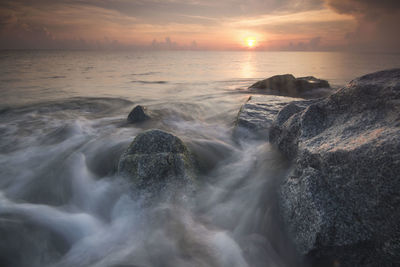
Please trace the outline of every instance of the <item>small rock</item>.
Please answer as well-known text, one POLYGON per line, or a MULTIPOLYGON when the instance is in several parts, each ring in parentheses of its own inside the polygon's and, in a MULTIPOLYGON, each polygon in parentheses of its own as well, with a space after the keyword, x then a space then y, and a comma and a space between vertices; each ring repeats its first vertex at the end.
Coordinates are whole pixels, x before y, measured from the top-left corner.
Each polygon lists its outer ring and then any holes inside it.
POLYGON ((139 105, 137 105, 129 114, 127 119, 129 123, 138 123, 143 122, 151 118, 150 117, 145 113, 145 109, 143 106, 139 105))

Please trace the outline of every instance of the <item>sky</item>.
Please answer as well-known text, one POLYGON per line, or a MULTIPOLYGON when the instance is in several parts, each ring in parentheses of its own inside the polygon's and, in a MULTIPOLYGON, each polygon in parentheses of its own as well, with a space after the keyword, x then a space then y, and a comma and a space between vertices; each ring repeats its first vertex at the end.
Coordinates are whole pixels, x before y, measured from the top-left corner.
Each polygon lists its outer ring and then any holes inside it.
POLYGON ((278 51, 343 51, 400 52, 400 0, 176 0, 1 0, 0 5, 0 49, 144 49, 165 50, 255 50, 278 51))

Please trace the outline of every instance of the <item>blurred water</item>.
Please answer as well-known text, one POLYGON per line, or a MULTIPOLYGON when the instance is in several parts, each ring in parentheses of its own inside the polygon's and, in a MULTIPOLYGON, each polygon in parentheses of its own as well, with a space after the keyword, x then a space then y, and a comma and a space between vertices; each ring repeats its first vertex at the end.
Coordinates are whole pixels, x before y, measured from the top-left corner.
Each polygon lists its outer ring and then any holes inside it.
POLYGON ((337 87, 359 75, 384 68, 399 67, 400 55, 282 52, 278 53, 244 52, 127 52, 61 51, 2 51, 0 55, 0 240, 0 266, 298 266, 300 260, 287 240, 277 216, 275 190, 277 184, 288 171, 288 163, 266 141, 232 140, 232 129, 238 110, 251 93, 245 89, 255 81, 275 74, 292 73, 296 76, 312 75, 326 79, 337 87), (160 128, 174 133, 183 139, 198 159, 201 169, 198 188, 194 196, 174 191, 169 193, 180 197, 159 196, 150 204, 144 202, 127 181, 116 175, 116 167, 119 157, 137 134, 148 128, 160 128), (126 125, 126 116, 135 104, 146 105, 154 118, 149 122, 138 126, 126 125))

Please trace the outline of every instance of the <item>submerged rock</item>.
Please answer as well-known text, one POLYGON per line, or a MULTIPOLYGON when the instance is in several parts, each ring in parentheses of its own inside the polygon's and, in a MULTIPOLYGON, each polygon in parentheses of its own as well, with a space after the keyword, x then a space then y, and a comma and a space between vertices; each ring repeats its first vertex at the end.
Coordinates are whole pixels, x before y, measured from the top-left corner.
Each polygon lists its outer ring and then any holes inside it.
POLYGON ((288 157, 294 161, 294 169, 281 186, 280 193, 281 202, 280 206, 284 222, 300 253, 308 257, 315 266, 378 266, 400 266, 400 260, 400 137, 400 68, 366 75, 355 80, 329 97, 306 106, 291 104, 282 109, 279 113, 270 132, 270 142, 274 143, 288 157))
POLYGON ((150 117, 145 113, 145 109, 143 106, 139 105, 137 105, 129 114, 127 119, 129 123, 136 123, 143 122, 151 118, 150 117))
POLYGON ((191 154, 183 142, 177 137, 169 133, 159 130, 149 130, 138 135, 130 145, 125 153, 121 156, 118 167, 119 174, 128 177, 132 182, 136 188, 147 188, 151 187, 160 189, 169 184, 185 185, 191 183, 195 180, 194 167, 191 154))
POLYGON ((257 96, 251 96, 247 101, 241 108, 238 114, 236 122, 236 126, 234 132, 235 137, 258 138, 267 138, 269 129, 276 117, 279 111, 286 105, 291 102, 296 101, 301 101, 301 99, 296 98, 275 96, 267 95, 261 95, 257 96))
POLYGON ((312 76, 302 77, 296 78, 291 74, 286 74, 282 75, 276 75, 261 81, 259 81, 250 86, 249 89, 257 89, 266 90, 268 93, 280 95, 296 97, 303 96, 313 90, 321 88, 330 88, 329 83, 325 80, 318 79, 312 76))

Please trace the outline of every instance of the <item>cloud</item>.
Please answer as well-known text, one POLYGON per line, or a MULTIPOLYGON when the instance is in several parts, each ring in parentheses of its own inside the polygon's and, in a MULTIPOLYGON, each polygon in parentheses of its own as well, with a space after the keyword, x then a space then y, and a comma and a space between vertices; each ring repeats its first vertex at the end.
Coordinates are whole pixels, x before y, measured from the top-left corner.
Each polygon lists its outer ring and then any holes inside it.
POLYGON ((341 13, 359 15, 366 16, 370 18, 370 19, 374 17, 370 15, 378 16, 383 15, 389 13, 396 13, 400 8, 400 1, 396 0, 326 0, 327 4, 332 8, 338 12, 341 13))
POLYGON ((246 16, 255 16, 276 13, 292 13, 306 10, 323 9, 323 0, 250 0, 246 1, 240 0, 162 0, 115 0, 111 1, 103 0, 56 0, 4 0, 0 5, 8 8, 17 6, 32 10, 38 9, 52 12, 71 7, 78 9, 84 8, 85 9, 90 8, 101 9, 119 13, 122 16, 133 17, 140 20, 142 23, 146 22, 154 24, 173 23, 215 23, 215 19, 230 18, 246 16))
POLYGON ((331 10, 326 9, 324 10, 312 10, 300 12, 293 14, 266 15, 239 21, 232 22, 233 27, 242 29, 244 31, 249 30, 260 33, 254 37, 258 40, 258 50, 265 50, 327 50, 332 49, 337 51, 344 39, 344 33, 355 27, 354 19, 352 16, 339 14, 331 10), (318 40, 323 40, 316 46, 310 45, 309 41, 319 36, 318 40))
POLYGON ((325 44, 322 43, 323 39, 321 36, 318 36, 307 39, 303 39, 299 40, 299 39, 280 40, 276 40, 268 41, 265 45, 265 47, 259 47, 260 50, 266 50, 264 49, 275 51, 321 51, 332 50, 333 47, 330 47, 325 44))
POLYGON ((321 49, 346 47, 355 49, 391 51, 400 49, 400 37, 395 26, 400 25, 400 1, 388 0, 224 0, 59 0, 2 0, 0 4, 0 48, 112 48, 125 49, 129 48, 170 49, 244 49, 243 40, 249 36, 256 36, 261 48, 281 47, 297 50, 321 49), (309 41, 320 36, 320 41, 315 45, 309 41), (169 36, 168 40, 158 41, 161 36, 169 36), (199 44, 193 45, 191 40, 196 40, 199 44))
MULTIPOLYGON (((206 47, 210 49, 229 49, 237 46, 235 27, 226 27, 226 22, 230 20, 236 20, 246 17, 254 18, 262 14, 288 14, 302 10, 322 8, 322 0, 250 0, 246 2, 239 0, 223 0, 219 1, 209 0, 115 0, 111 1, 101 0, 9 0, 0 1, 0 37, 2 41, 0 48, 53 48, 59 46, 59 48, 86 48, 112 46, 127 47, 143 47, 161 35, 173 37, 176 43, 181 43, 175 47, 198 49, 192 45, 182 45, 189 43, 194 39, 198 40, 206 47), (117 40, 111 44, 104 40, 104 36, 111 40, 117 40)), ((153 47, 176 49, 171 43, 156 42, 153 47)))
POLYGON ((198 48, 197 43, 194 39, 190 44, 191 45, 181 45, 174 41, 172 41, 170 37, 166 37, 164 41, 158 41, 155 39, 153 40, 151 44, 148 48, 149 48, 153 50, 197 50, 198 48))
POLYGON ((348 42, 349 48, 374 51, 400 52, 400 36, 398 33, 398 25, 400 25, 400 1, 396 0, 327 0, 326 3, 332 10, 342 14, 348 14, 354 17, 357 22, 356 30, 345 33, 345 38, 348 42))

